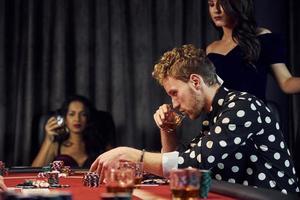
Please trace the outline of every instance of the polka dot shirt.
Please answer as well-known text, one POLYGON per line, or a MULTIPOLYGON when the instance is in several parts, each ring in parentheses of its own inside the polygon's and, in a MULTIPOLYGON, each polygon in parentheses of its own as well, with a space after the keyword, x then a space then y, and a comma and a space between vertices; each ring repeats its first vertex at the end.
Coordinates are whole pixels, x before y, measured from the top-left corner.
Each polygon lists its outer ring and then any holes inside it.
POLYGON ((178 167, 181 168, 192 166, 202 169, 211 169, 215 179, 257 187, 269 188, 279 190, 283 193, 294 192, 299 192, 298 183, 295 168, 278 122, 267 106, 260 100, 254 96, 244 92, 239 92, 220 87, 213 101, 212 110, 208 115, 208 119, 203 122, 203 131, 198 137, 194 138, 188 146, 179 148, 178 167))

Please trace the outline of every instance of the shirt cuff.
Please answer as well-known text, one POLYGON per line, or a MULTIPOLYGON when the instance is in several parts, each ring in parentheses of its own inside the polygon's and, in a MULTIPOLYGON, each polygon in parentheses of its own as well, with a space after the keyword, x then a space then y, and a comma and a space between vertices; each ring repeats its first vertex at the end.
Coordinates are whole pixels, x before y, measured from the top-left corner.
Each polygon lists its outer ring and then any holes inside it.
POLYGON ((170 172, 170 170, 175 169, 179 168, 178 167, 178 162, 179 152, 177 151, 172 151, 174 152, 163 153, 162 160, 163 173, 164 177, 168 177, 170 172))

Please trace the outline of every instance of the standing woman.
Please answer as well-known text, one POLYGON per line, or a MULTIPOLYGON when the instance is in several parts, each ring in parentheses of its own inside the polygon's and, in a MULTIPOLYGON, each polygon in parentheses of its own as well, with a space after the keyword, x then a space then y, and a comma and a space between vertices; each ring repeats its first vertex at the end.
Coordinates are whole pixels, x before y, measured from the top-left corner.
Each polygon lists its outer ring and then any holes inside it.
POLYGON ((292 76, 286 66, 286 54, 284 46, 279 36, 264 28, 257 27, 254 17, 254 6, 252 0, 208 0, 209 12, 214 25, 221 35, 221 39, 213 42, 207 47, 206 52, 209 58, 215 65, 217 74, 224 80, 224 85, 230 88, 251 93, 262 99, 265 99, 267 75, 268 72, 272 71, 282 91, 289 94, 300 92, 300 78, 292 76))
POLYGON ((38 154, 31 165, 34 167, 39 167, 44 166, 55 160, 62 160, 67 165, 73 167, 89 168, 92 163, 99 154, 111 148, 104 137, 104 134, 110 134, 108 130, 106 133, 99 132, 96 126, 95 115, 96 111, 89 101, 85 97, 76 95, 69 98, 62 104, 61 113, 65 122, 64 129, 59 131, 60 127, 56 117, 52 116, 48 120, 45 127, 45 138, 38 154))

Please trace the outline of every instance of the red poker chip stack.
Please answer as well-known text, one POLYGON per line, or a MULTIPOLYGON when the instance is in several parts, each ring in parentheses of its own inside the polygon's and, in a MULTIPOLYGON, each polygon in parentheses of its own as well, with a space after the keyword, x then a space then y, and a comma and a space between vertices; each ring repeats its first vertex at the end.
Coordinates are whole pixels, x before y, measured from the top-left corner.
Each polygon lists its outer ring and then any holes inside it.
POLYGON ((64 167, 64 162, 62 161, 56 160, 58 161, 53 161, 51 165, 51 169, 54 171, 58 171, 61 172, 64 167))
POLYGON ((48 178, 49 177, 49 173, 47 172, 39 172, 37 176, 39 178, 48 178))
POLYGON ((38 173, 37 177, 40 178, 44 178, 48 179, 48 183, 51 185, 55 184, 59 184, 59 172, 57 171, 52 171, 50 172, 42 172, 38 173))
POLYGON ((48 171, 56 171, 60 172, 60 176, 59 174, 60 177, 65 177, 71 175, 73 172, 71 168, 69 167, 71 166, 65 166, 63 161, 57 160, 58 161, 53 161, 50 165, 50 170, 48 171))
POLYGON ((100 178, 98 174, 94 172, 88 172, 84 174, 83 179, 83 185, 89 187, 97 187, 99 186, 99 182, 100 178))
POLYGON ((43 167, 43 172, 39 172, 37 176, 39 178, 47 179, 47 180, 51 187, 65 187, 65 185, 60 185, 59 182, 59 178, 62 177, 66 177, 72 173, 70 166, 64 166, 64 162, 62 161, 54 161, 48 166, 43 167))

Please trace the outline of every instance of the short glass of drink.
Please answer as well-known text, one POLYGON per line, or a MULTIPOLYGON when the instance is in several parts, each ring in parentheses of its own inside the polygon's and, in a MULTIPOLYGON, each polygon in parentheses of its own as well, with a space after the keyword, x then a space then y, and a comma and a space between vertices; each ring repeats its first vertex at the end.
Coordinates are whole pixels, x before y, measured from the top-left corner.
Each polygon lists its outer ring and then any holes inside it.
POLYGON ((185 168, 183 169, 175 169, 171 170, 170 175, 170 187, 172 194, 172 199, 175 200, 193 200, 198 198, 199 196, 200 182, 200 172, 198 169, 194 168, 185 168))
POLYGON ((121 168, 117 166, 110 166, 105 172, 105 183, 107 192, 112 193, 132 193, 133 191, 135 178, 134 180, 134 174, 135 173, 134 169, 126 168, 121 168))
POLYGON ((134 182, 137 186, 137 184, 141 184, 141 182, 143 178, 143 163, 141 162, 136 162, 124 161, 120 161, 119 165, 121 169, 122 168, 126 168, 133 169, 134 171, 135 180, 134 182))

